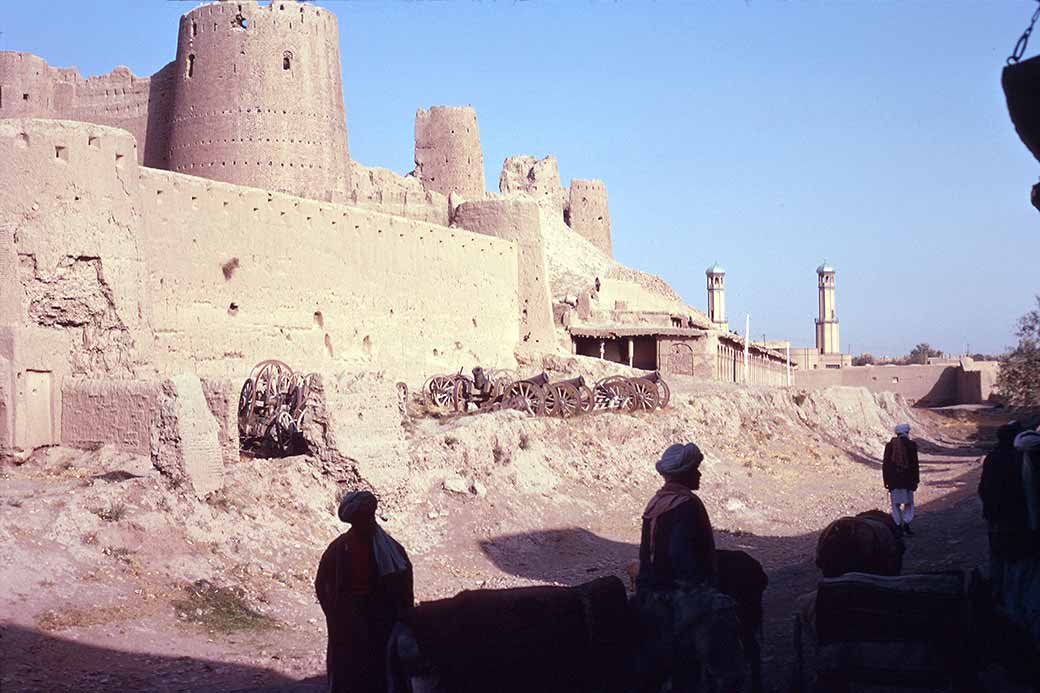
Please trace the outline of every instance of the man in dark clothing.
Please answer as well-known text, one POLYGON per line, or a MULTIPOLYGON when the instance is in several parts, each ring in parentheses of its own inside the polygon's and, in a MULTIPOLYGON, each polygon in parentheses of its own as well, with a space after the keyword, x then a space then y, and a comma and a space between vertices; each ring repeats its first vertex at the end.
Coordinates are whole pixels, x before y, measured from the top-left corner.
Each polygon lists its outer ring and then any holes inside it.
POLYGON ((693 491, 699 488, 702 454, 695 444, 671 445, 655 466, 666 482, 648 504, 643 514, 639 574, 636 581, 635 605, 639 616, 639 651, 636 676, 643 683, 639 690, 656 691, 670 677, 674 693, 711 690, 740 691, 746 676, 747 663, 744 658, 737 607, 734 600, 715 589, 716 557, 712 527, 705 507, 693 491))
POLYGON ((895 436, 886 444, 883 461, 883 480, 885 488, 889 490, 892 504, 892 518, 905 535, 912 536, 913 532, 910 524, 914 516, 914 504, 913 495, 919 484, 919 464, 917 444, 909 438, 910 426, 904 422, 895 426, 895 436))
POLYGON ((1017 421, 1013 421, 997 429, 997 445, 985 458, 978 493, 983 505, 983 515, 988 524, 990 551, 990 576, 992 585, 998 591, 1003 582, 1005 561, 1020 558, 1028 549, 1028 523, 1026 501, 1022 479, 1022 456, 1014 447, 1014 439, 1023 429, 1017 421))
POLYGON ((315 590, 326 618, 328 635, 327 658, 328 690, 334 693, 380 693, 386 690, 385 654, 387 642, 394 624, 414 604, 412 568, 404 548, 379 527, 375 519, 377 501, 374 495, 366 491, 347 493, 340 504, 339 516, 342 521, 351 524, 351 528, 332 542, 322 556, 315 580, 315 590))

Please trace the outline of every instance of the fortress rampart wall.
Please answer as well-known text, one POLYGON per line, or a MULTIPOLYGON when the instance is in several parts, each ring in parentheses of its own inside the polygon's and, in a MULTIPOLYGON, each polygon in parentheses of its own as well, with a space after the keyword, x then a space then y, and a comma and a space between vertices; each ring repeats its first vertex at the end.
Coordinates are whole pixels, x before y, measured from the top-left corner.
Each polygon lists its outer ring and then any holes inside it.
POLYGON ((546 267, 539 209, 535 202, 524 200, 484 200, 462 203, 455 211, 453 223, 462 228, 516 243, 518 265, 516 269, 518 280, 516 287, 520 326, 520 344, 529 348, 551 349, 555 344, 555 336, 548 274, 546 267))
POLYGON ((183 15, 179 27, 174 94, 167 169, 181 173, 330 201, 345 201, 349 192, 349 161, 338 43, 338 26, 334 15, 322 8, 285 1, 262 6, 253 0, 207 4, 183 15))
POLYGON ((0 434, 0 446, 32 447, 57 443, 61 428, 61 379, 74 375, 120 379, 131 377, 142 361, 140 347, 147 344, 147 307, 139 242, 140 218, 135 204, 138 169, 133 137, 127 132, 84 123, 15 119, 0 121, 0 262, 0 342, 7 371, 6 403, 0 405, 8 410, 7 442, 0 434))
POLYGON ((588 240, 608 256, 612 256, 612 249, 607 191, 604 182, 597 180, 572 179, 570 189, 568 211, 568 222, 571 228, 588 240))
POLYGON ((259 360, 278 357, 299 370, 382 369, 410 382, 431 373, 473 363, 511 367, 520 329, 517 301, 517 243, 440 225, 137 166, 134 140, 128 132, 85 123, 28 119, 0 120, 0 396, 0 448, 27 448, 59 442, 62 429, 62 381, 73 376, 106 380, 151 379, 187 371, 211 376, 241 378, 259 360))
POLYGON ((446 226, 449 224, 448 197, 437 192, 425 190, 416 176, 401 176, 385 168, 363 166, 355 161, 351 161, 351 182, 352 188, 349 200, 351 204, 384 213, 446 226))
POLYGON ((261 359, 279 358, 298 368, 311 370, 333 366, 386 367, 403 377, 457 368, 460 363, 510 364, 517 339, 516 252, 513 244, 431 224, 359 209, 212 182, 168 172, 145 169, 141 173, 142 210, 147 224, 145 255, 155 259, 149 279, 157 351, 154 360, 164 371, 190 370, 209 375, 244 372, 261 359))
POLYGON ((453 192, 471 200, 480 200, 484 198, 486 190, 483 159, 475 110, 471 107, 435 106, 428 110, 420 109, 416 112, 415 127, 415 174, 421 181, 425 189, 448 195, 453 192))
POLYGON ((110 74, 83 78, 75 68, 52 68, 42 59, 29 53, 0 52, 0 118, 31 117, 81 121, 128 130, 140 144, 137 154, 138 163, 162 168, 165 163, 173 91, 171 63, 151 77, 136 77, 125 67, 117 67, 110 74))

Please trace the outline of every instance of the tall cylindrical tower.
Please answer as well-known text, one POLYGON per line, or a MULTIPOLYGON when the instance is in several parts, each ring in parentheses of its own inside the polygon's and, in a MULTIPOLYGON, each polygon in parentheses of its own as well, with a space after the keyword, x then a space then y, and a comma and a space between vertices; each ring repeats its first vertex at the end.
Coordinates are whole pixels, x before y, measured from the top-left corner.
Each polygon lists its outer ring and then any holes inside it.
POLYGON ((716 262, 706 270, 708 301, 708 318, 717 329, 728 331, 728 323, 725 313, 725 288, 724 284, 725 270, 716 262))
POLYGON ((817 268, 819 300, 819 316, 816 322, 816 343, 817 351, 822 354, 836 354, 840 353, 838 321, 836 317, 835 296, 835 269, 826 260, 817 268))
POLYGON ((339 55, 337 19, 327 10, 289 0, 276 0, 262 7, 256 0, 225 0, 198 7, 180 17, 174 99, 168 149, 168 167, 173 171, 243 185, 270 189, 315 199, 343 201, 349 189, 349 159, 339 55))

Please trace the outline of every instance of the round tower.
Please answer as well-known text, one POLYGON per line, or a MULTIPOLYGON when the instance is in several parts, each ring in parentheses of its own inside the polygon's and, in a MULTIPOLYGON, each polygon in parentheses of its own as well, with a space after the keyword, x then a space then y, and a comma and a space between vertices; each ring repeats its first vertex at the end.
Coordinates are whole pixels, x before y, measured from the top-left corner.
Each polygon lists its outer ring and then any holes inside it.
POLYGON ((276 0, 262 7, 256 0, 224 0, 198 7, 181 16, 175 70, 175 87, 166 166, 172 171, 316 199, 336 201, 344 200, 349 189, 349 160, 336 19, 328 10, 287 0, 276 0))
POLYGON ((434 106, 428 110, 418 109, 415 120, 415 143, 414 156, 417 174, 425 189, 448 195, 453 192, 471 200, 479 200, 484 198, 486 191, 483 159, 475 110, 471 107, 434 106))
POLYGON ((565 214, 565 218, 570 227, 608 256, 612 258, 611 230, 607 190, 605 184, 599 180, 572 179, 569 194, 569 203, 565 214))
POLYGON ((835 269, 825 260, 817 269, 818 280, 819 306, 819 316, 816 322, 816 347, 818 352, 822 354, 836 354, 840 353, 838 321, 836 317, 835 298, 835 269))
POLYGON ((724 284, 725 274, 725 269, 716 262, 706 269, 708 300, 708 317, 715 328, 728 332, 728 323, 725 313, 725 288, 724 284))

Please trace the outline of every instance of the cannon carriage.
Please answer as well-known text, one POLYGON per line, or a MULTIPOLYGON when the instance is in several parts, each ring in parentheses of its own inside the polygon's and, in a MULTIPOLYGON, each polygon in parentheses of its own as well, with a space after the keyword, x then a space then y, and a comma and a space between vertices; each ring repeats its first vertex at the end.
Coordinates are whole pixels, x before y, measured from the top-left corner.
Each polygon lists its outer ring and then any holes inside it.
POLYGON ((424 384, 422 391, 427 406, 433 409, 463 414, 511 408, 534 414, 568 418, 611 409, 630 412, 655 410, 666 406, 670 399, 670 390, 658 371, 642 377, 611 376, 591 384, 582 376, 553 383, 545 372, 521 380, 513 370, 484 370, 478 367, 473 370, 473 376, 465 375, 461 368, 456 374, 431 376, 424 384))
POLYGON ((240 392, 238 407, 238 424, 241 449, 263 456, 280 456, 292 454, 299 443, 303 417, 311 387, 312 374, 294 373, 288 365, 279 360, 267 360, 259 363, 252 369, 240 392))

